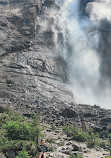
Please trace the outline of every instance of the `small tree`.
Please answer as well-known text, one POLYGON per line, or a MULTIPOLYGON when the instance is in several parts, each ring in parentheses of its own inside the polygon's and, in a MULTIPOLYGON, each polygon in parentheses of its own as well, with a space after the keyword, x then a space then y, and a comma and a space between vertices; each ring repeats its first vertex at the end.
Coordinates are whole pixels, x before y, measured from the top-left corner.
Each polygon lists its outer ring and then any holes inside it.
POLYGON ((23 150, 19 152, 18 156, 15 157, 17 158, 31 158, 33 157, 29 155, 25 148, 23 148, 23 150))

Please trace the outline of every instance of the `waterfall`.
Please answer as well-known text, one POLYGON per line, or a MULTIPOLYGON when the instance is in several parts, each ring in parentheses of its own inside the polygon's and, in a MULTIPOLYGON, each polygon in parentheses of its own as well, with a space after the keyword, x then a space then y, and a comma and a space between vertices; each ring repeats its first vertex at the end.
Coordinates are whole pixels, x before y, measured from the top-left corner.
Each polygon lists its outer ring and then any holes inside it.
POLYGON ((102 59, 101 55, 99 51, 101 37, 101 32, 99 31, 100 25, 101 24, 96 21, 90 19, 87 15, 81 15, 80 12, 80 5, 81 1, 79 0, 56 0, 56 3, 61 6, 59 7, 61 8, 59 13, 58 14, 58 21, 60 29, 59 31, 61 32, 63 36, 62 40, 56 43, 56 49, 63 58, 67 63, 68 67, 68 80, 69 80, 68 84, 74 93, 75 98, 77 103, 91 104, 92 105, 96 104, 100 105, 105 108, 110 108, 111 100, 110 88, 109 87, 110 83, 108 79, 104 78, 101 70, 102 64, 102 59), (103 87, 103 83, 105 83, 104 85, 103 87))

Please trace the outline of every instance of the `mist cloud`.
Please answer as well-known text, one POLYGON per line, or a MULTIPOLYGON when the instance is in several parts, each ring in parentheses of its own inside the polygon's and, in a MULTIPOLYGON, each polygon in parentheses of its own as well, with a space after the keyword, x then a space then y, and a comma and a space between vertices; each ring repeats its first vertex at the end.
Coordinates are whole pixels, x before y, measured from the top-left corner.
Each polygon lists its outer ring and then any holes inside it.
POLYGON ((107 2, 101 1, 100 2, 96 2, 88 3, 86 9, 86 13, 89 14, 90 18, 90 20, 94 21, 98 22, 96 21, 100 22, 100 20, 105 19, 111 22, 111 4, 109 0, 109 2, 105 1, 107 2))
MULTIPOLYGON (((66 0, 61 2, 62 4, 61 11, 59 17, 59 25, 61 26, 61 30, 64 38, 62 46, 61 43, 57 44, 57 49, 68 65, 69 85, 74 93, 77 102, 79 103, 94 104, 98 104, 103 107, 111 108, 111 96, 110 91, 111 93, 111 88, 109 88, 111 75, 109 67, 111 66, 110 57, 111 59, 111 49, 108 50, 108 46, 110 49, 111 41, 110 37, 111 31, 110 23, 111 19, 110 7, 111 0, 107 1, 107 3, 103 0, 98 0, 95 2, 88 2, 83 5, 83 11, 85 6, 86 15, 81 16, 80 11, 80 6, 82 7, 81 1, 77 0, 66 0), (105 34, 104 30, 105 28, 105 34), (108 31, 107 29, 108 26, 108 31)), ((60 1, 58 0, 57 3, 60 4, 60 1)))

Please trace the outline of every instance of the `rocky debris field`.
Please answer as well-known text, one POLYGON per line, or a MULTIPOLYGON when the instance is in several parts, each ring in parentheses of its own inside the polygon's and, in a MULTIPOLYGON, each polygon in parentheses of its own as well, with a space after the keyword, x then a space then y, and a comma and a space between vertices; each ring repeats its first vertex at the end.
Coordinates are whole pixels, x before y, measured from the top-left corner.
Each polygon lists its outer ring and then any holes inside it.
POLYGON ((80 153, 85 158, 103 158, 107 156, 109 156, 109 152, 105 151, 101 148, 99 150, 94 148, 92 149, 87 148, 87 145, 84 143, 80 143, 72 140, 64 134, 61 128, 59 126, 57 129, 53 130, 52 129, 50 126, 46 125, 45 124, 46 128, 42 133, 46 135, 45 140, 46 138, 47 145, 51 145, 54 150, 54 152, 50 152, 49 157, 55 158, 59 157, 57 158, 69 158, 69 157, 71 153, 74 154, 80 153), (49 141, 52 140, 52 143, 48 143, 47 141, 49 141))

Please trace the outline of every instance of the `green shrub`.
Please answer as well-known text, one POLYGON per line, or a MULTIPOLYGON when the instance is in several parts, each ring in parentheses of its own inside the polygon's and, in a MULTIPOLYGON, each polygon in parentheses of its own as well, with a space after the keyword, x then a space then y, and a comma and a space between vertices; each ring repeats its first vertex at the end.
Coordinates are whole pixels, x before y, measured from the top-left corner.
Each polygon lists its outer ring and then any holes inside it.
POLYGON ((19 150, 19 153, 17 157, 18 158, 26 157, 27 158, 32 157, 29 155, 34 155, 35 153, 36 147, 37 146, 36 141, 42 134, 41 135, 41 130, 39 120, 37 116, 35 115, 29 120, 27 119, 23 116, 17 113, 14 113, 12 112, 7 108, 5 112, 0 115, 0 152, 4 152, 5 153, 9 150, 15 150, 17 153, 19 150), (33 150, 32 146, 34 146, 35 147, 33 150), (23 151, 22 149, 23 147, 23 151))
POLYGON ((46 141, 46 142, 51 143, 55 143, 55 139, 53 138, 48 138, 46 141))
POLYGON ((11 149, 16 150, 14 149, 18 150, 21 149, 21 148, 23 144, 23 142, 21 141, 14 140, 10 140, 6 139, 5 141, 0 144, 0 152, 4 152, 10 150, 11 149))
POLYGON ((29 155, 25 148, 23 148, 23 150, 19 152, 18 156, 15 157, 17 158, 31 158, 33 157, 29 155))
POLYGON ((87 140, 87 145, 89 148, 98 147, 99 147, 101 142, 100 143, 100 138, 98 133, 95 134, 91 129, 89 132, 89 138, 87 140))
POLYGON ((17 121, 21 122, 25 121, 25 118, 21 115, 17 113, 12 113, 10 110, 9 112, 5 111, 5 113, 1 114, 0 117, 0 125, 3 126, 1 125, 5 124, 10 121, 17 121))
POLYGON ((8 121, 10 122, 6 122, 8 123, 3 126, 3 127, 7 132, 7 136, 9 139, 20 140, 29 140, 30 139, 31 125, 30 127, 29 123, 25 122, 13 121, 8 121))
POLYGON ((55 124, 52 124, 51 127, 52 130, 56 130, 56 128, 55 124))
POLYGON ((51 146, 49 147, 48 148, 49 152, 54 152, 54 148, 51 146))
POLYGON ((35 140, 35 136, 36 137, 38 136, 40 132, 40 128, 39 127, 37 123, 36 125, 36 120, 31 122, 23 121, 24 122, 18 121, 10 121, 3 125, 3 129, 5 129, 7 133, 6 135, 9 139, 18 140, 35 140))
POLYGON ((71 154, 69 158, 83 158, 83 156, 79 154, 73 155, 75 154, 71 154))
POLYGON ((65 142, 63 141, 59 141, 61 142, 57 143, 58 146, 64 146, 65 142))
POLYGON ((67 126, 65 125, 63 128, 63 130, 67 135, 68 136, 72 138, 72 139, 77 141, 80 142, 87 142, 88 147, 90 148, 94 147, 98 147, 100 144, 100 140, 98 132, 97 135, 96 133, 95 135, 92 129, 91 130, 87 132, 83 132, 83 130, 81 129, 75 128, 75 127, 71 125, 67 126))
POLYGON ((63 129, 63 131, 68 135, 66 136, 73 137, 71 138, 79 142, 85 142, 87 140, 88 134, 82 131, 82 129, 78 129, 72 126, 64 126, 63 129))
POLYGON ((16 121, 22 122, 25 121, 25 117, 24 117, 21 115, 17 113, 16 113, 14 114, 13 114, 10 116, 11 120, 16 121))
POLYGON ((0 115, 0 126, 1 126, 6 123, 6 122, 10 120, 10 116, 9 118, 8 114, 4 113, 0 115))

